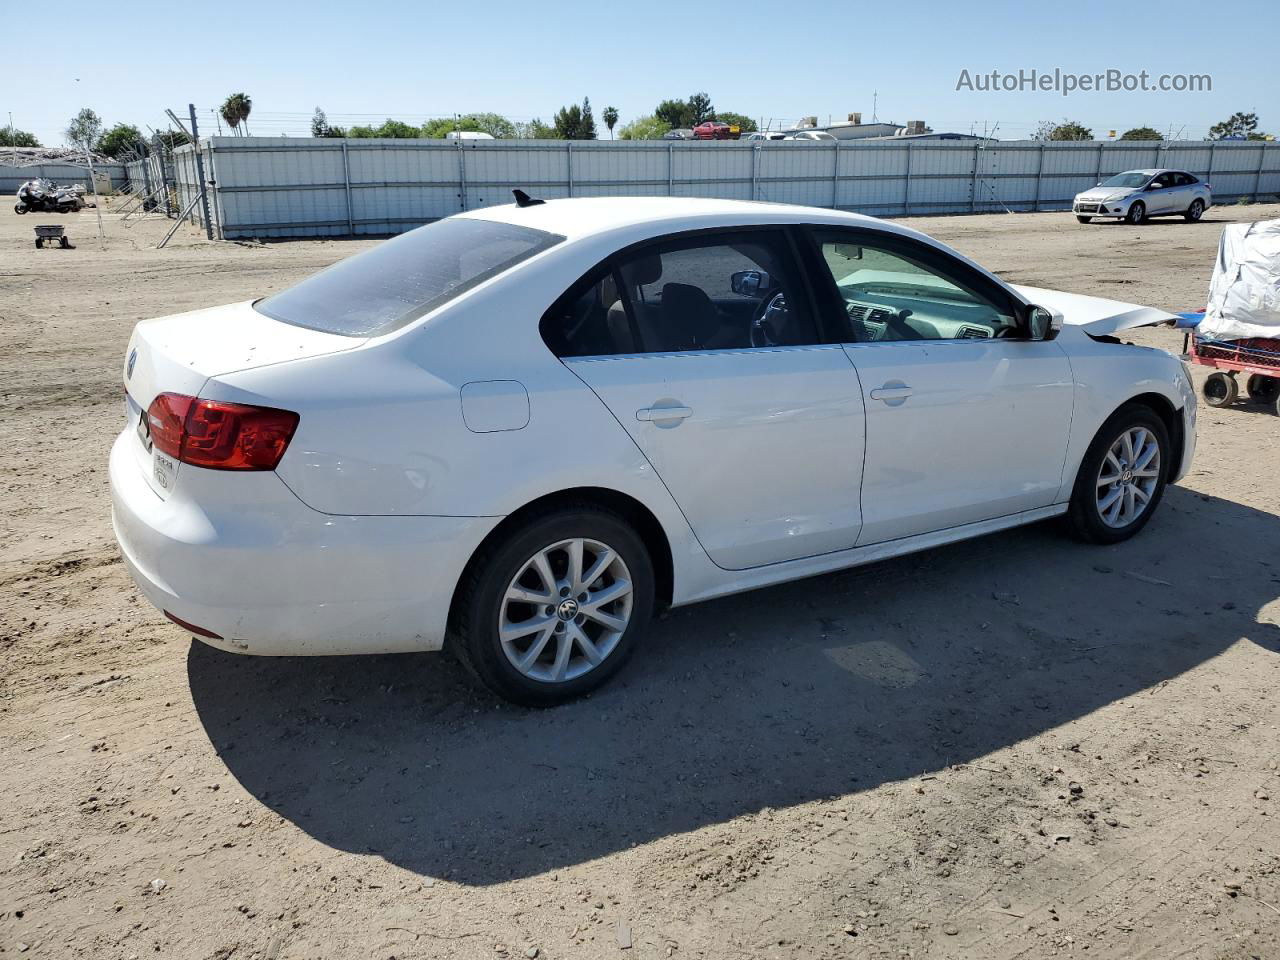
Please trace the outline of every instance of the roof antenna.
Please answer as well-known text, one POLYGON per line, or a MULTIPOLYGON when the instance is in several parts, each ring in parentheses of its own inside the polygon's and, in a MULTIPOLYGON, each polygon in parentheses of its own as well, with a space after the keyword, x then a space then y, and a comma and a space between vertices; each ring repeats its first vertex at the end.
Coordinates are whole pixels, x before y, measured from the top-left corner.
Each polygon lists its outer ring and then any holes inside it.
POLYGON ((522 208, 543 204, 546 201, 540 198, 535 198, 530 196, 522 190, 517 188, 512 191, 517 206, 522 208))

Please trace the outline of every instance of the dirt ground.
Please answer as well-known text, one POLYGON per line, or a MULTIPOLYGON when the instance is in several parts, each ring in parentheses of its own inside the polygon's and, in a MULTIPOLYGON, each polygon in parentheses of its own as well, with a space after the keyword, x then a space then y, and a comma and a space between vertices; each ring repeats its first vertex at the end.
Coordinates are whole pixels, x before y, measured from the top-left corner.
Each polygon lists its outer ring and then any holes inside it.
MULTIPOLYGON (((620 680, 587 701, 540 713, 514 709, 473 688, 449 658, 437 655, 316 660, 236 658, 192 641, 139 598, 116 553, 109 522, 106 453, 122 422, 119 367, 131 325, 147 317, 271 293, 369 241, 211 244, 185 226, 168 249, 153 250, 167 222, 125 226, 107 209, 105 247, 97 243, 92 212, 65 219, 77 250, 34 250, 32 224, 6 207, 0 214, 0 773, 0 956, 70 958, 668 958, 1225 958, 1280 957, 1280 420, 1252 407, 1202 411, 1197 463, 1140 538, 1113 548, 1082 547, 1045 524, 868 567, 671 612, 620 680)), ((1069 213, 910 220, 1012 280, 1184 310, 1202 305, 1222 223, 1280 216, 1277 205, 1213 209, 1202 223, 1078 226, 1069 213)), ((1181 336, 1158 329, 1140 339, 1177 350, 1181 336)))

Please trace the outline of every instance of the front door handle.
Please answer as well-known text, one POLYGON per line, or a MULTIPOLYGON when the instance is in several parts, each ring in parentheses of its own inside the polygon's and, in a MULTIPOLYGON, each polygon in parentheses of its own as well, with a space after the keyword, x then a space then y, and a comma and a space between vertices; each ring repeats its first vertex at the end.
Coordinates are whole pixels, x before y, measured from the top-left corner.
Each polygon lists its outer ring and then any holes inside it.
POLYGON ((869 391, 872 399, 880 400, 892 405, 903 402, 912 395, 912 389, 907 385, 899 381, 887 383, 880 387, 869 391))
POLYGON ((636 415, 637 420, 642 421, 657 422, 677 420, 682 420, 691 416, 693 412, 691 408, 684 406, 656 406, 637 410, 636 415))

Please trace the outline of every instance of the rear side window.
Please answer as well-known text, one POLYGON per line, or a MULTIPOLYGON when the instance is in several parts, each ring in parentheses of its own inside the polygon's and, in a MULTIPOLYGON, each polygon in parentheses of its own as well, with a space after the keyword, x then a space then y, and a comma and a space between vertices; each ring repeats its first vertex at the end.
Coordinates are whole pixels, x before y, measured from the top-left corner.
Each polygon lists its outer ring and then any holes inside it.
POLYGON ((254 305, 260 313, 289 324, 347 336, 375 336, 393 331, 478 285, 564 240, 562 236, 511 224, 468 218, 447 218, 392 238, 372 249, 342 261, 254 305))

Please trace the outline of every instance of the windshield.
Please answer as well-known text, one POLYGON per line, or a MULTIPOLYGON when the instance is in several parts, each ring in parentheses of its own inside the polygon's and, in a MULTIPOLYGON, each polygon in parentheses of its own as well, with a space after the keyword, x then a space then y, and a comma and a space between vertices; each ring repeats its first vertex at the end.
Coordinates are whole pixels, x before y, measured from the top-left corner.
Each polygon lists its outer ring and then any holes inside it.
POLYGON ((1101 186, 1108 187, 1118 187, 1135 188, 1143 186, 1150 178, 1149 174, 1138 172, 1124 172, 1116 175, 1107 180, 1102 182, 1101 186))
POLYGON ((561 236, 520 226, 470 218, 446 218, 383 242, 374 248, 340 262, 279 293, 255 303, 255 309, 274 319, 303 327, 348 336, 373 336, 394 330, 565 239, 561 236))

